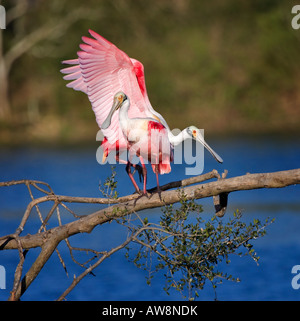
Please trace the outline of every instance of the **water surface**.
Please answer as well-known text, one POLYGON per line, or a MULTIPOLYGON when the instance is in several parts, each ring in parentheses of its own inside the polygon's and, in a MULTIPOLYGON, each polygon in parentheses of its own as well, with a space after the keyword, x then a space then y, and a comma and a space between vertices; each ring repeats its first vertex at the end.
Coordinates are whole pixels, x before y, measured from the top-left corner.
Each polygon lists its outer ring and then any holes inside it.
MULTIPOLYGON (((291 272, 292 266, 300 264, 300 216, 299 186, 292 186, 282 189, 270 189, 236 192, 229 195, 229 205, 225 219, 238 208, 244 212, 244 220, 249 221, 258 218, 262 220, 268 217, 273 217, 277 220, 267 230, 266 236, 254 242, 254 247, 261 258, 258 265, 248 257, 239 258, 234 255, 231 259, 231 264, 222 266, 223 270, 241 279, 241 283, 225 282, 217 288, 217 296, 219 300, 300 300, 300 290, 294 290, 291 285, 292 276, 291 272)), ((77 148, 20 148, 14 149, 0 148, 0 181, 27 179, 34 179, 48 182, 56 194, 77 196, 100 197, 99 181, 103 182, 110 173, 109 165, 99 165, 96 160, 96 147, 77 148)), ((224 160, 223 164, 216 163, 209 153, 205 153, 205 162, 204 171, 208 172, 215 168, 220 172, 228 168, 228 177, 251 173, 268 172, 298 168, 300 157, 300 141, 296 139, 275 137, 212 140, 208 141, 224 160)), ((161 289, 165 286, 163 275, 155 276, 150 287, 146 284, 145 273, 126 260, 124 251, 120 251, 107 260, 95 270, 95 276, 89 275, 68 295, 68 300, 182 300, 181 294, 172 291, 169 296, 161 289)), ((67 265, 69 277, 66 276, 56 254, 51 257, 40 274, 22 298, 24 300, 52 300, 57 298, 71 282, 74 274, 79 275, 83 270, 71 261, 67 247, 61 243, 59 249, 67 265)), ((26 188, 22 186, 0 188, 0 235, 13 232, 18 225, 30 198, 26 188)), ((126 237, 126 231, 118 224, 112 223, 94 228, 93 233, 70 237, 71 245, 108 250, 122 242, 126 237)), ((0 251, 0 264, 6 268, 7 290, 0 290, 0 300, 5 300, 9 295, 18 258, 18 251, 0 251)), ((116 166, 119 196, 133 192, 133 188, 122 164, 116 166)), ((173 180, 185 178, 184 165, 173 165, 171 174, 160 176, 161 185, 173 180)), ((28 222, 25 233, 34 233, 40 224, 37 215, 33 214, 28 222)), ((210 217, 213 212, 212 199, 205 199, 200 202, 204 207, 203 217, 210 217)), ((200 300, 213 300, 215 295, 209 284, 200 294, 200 300)), ((87 207, 81 205, 75 208, 77 213, 88 214, 100 208, 98 205, 87 207)), ((38 249, 29 251, 24 268, 28 269, 38 253, 38 249)), ((161 213, 159 208, 149 211, 144 211, 142 215, 156 220, 161 213)), ((149 167, 148 187, 155 186, 155 176, 149 167)), ((72 219, 70 215, 62 213, 64 223, 72 219)), ((41 210, 46 210, 50 206, 41 206, 41 210)), ((54 219, 50 224, 58 224, 54 219)))

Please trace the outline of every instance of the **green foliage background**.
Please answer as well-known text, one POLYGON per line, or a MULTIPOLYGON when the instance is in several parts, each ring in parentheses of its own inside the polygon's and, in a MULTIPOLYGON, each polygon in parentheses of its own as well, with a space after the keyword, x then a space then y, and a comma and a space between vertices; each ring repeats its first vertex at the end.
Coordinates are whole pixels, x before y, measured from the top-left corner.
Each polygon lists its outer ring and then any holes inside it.
MULTIPOLYGON (((3 30, 4 51, 9 48, 15 32, 21 37, 49 22, 62 19, 75 7, 91 8, 91 14, 78 21, 55 39, 46 38, 16 62, 10 75, 10 88, 9 92, 13 113, 13 120, 2 121, 0 127, 0 141, 7 143, 42 141, 72 143, 95 141, 95 135, 98 129, 89 101, 85 95, 67 88, 60 72, 62 60, 75 58, 82 35, 88 35, 89 27, 107 38, 130 56, 141 61, 145 67, 147 90, 153 107, 165 117, 171 128, 183 128, 192 124, 205 130, 207 135, 240 134, 291 133, 300 132, 300 87, 299 76, 300 30, 294 30, 291 25, 291 10, 296 1, 262 0, 241 1, 235 0, 213 0, 209 1, 189 0, 102 0, 70 1, 56 0, 50 1, 34 0, 30 12, 3 30)), ((9 1, 2 1, 3 5, 9 8, 9 1)))

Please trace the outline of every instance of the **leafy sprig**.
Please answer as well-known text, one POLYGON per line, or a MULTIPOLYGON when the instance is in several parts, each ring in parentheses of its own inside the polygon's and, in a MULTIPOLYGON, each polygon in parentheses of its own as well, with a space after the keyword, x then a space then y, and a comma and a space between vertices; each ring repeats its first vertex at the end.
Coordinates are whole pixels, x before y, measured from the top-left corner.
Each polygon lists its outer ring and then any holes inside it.
POLYGON ((208 280, 216 292, 216 287, 224 280, 240 282, 239 278, 228 274, 220 270, 220 263, 224 261, 229 264, 231 255, 250 256, 257 264, 259 257, 253 247, 253 240, 266 235, 265 227, 274 221, 269 219, 263 222, 257 219, 248 224, 242 221, 242 214, 238 209, 227 222, 222 218, 215 216, 205 220, 199 215, 202 211, 202 207, 193 200, 188 200, 181 189, 181 196, 179 206, 169 205, 164 207, 158 224, 150 223, 147 218, 140 219, 137 225, 131 224, 130 228, 133 233, 139 229, 142 231, 134 242, 141 245, 137 248, 127 248, 126 257, 138 267, 148 271, 147 283, 151 284, 152 279, 156 272, 163 271, 166 279, 164 289, 168 295, 171 289, 178 291, 186 298, 193 300, 199 295, 198 291, 203 289, 208 280))

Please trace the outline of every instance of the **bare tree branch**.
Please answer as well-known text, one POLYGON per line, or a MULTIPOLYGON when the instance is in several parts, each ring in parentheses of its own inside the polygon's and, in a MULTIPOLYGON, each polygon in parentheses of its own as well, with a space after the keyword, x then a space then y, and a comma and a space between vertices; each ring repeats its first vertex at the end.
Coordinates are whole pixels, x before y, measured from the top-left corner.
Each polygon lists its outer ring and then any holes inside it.
MULTIPOLYGON (((82 7, 70 9, 67 14, 61 15, 60 16, 54 15, 42 25, 38 26, 31 31, 24 31, 23 27, 18 30, 14 27, 15 34, 10 46, 5 50, 6 46, 3 45, 3 31, 0 29, 0 94, 1 98, 0 113, 0 118, 4 119, 11 116, 11 108, 9 98, 9 78, 12 67, 16 60, 26 53, 34 48, 37 44, 46 39, 51 40, 57 39, 65 33, 67 29, 77 21, 88 17, 89 19, 94 18, 100 13, 97 10, 82 6, 82 7)), ((33 5, 25 0, 19 0, 14 2, 14 4, 7 12, 6 20, 8 24, 30 13, 30 11, 33 5)))
POLYGON ((28 1, 21 0, 20 2, 20 0, 15 2, 17 4, 7 11, 6 18, 6 24, 8 25, 13 21, 19 18, 27 13, 28 7, 29 6, 28 1))
POLYGON ((61 301, 65 299, 65 298, 74 288, 84 277, 90 273, 97 267, 107 258, 109 257, 116 252, 125 247, 133 240, 137 237, 136 236, 140 233, 140 230, 135 233, 135 234, 128 238, 123 243, 107 252, 103 254, 103 256, 95 263, 88 268, 81 274, 77 277, 74 278, 72 283, 71 284, 62 294, 58 299, 58 301, 61 301))
MULTIPOLYGON (((45 240, 53 237, 53 235, 61 241, 68 236, 83 232, 90 233, 94 227, 131 213, 146 209, 159 207, 180 201, 180 196, 175 189, 170 191, 165 191, 161 193, 161 200, 158 194, 152 194, 149 199, 134 194, 124 198, 123 202, 98 211, 62 226, 59 226, 42 233, 20 237, 20 241, 23 249, 33 248, 42 246, 45 240)), ((231 178, 223 179, 213 182, 186 187, 184 191, 188 199, 199 199, 236 191, 257 189, 264 188, 279 188, 300 183, 300 169, 290 170, 270 173, 248 174, 241 176, 231 178)), ((27 218, 35 204, 42 201, 57 201, 84 203, 107 204, 108 200, 95 198, 75 197, 49 195, 36 200, 27 208, 25 213, 27 218)), ((18 249, 17 242, 9 235, 0 238, 0 250, 9 249, 18 249)), ((23 217, 22 221, 26 220, 23 217)))
MULTIPOLYGON (((180 186, 185 186, 183 190, 187 200, 191 200, 224 195, 228 196, 229 192, 265 188, 279 188, 295 184, 300 184, 300 169, 290 170, 270 173, 248 174, 239 177, 225 178, 227 173, 223 173, 222 178, 215 170, 206 174, 180 181, 167 184, 161 194, 153 193, 149 199, 135 194, 113 199, 77 197, 55 195, 50 186, 42 182, 27 180, 4 182, 0 183, 0 187, 25 184, 28 188, 32 200, 27 207, 20 224, 15 233, 0 237, 0 250, 18 249, 20 256, 20 262, 17 268, 15 278, 13 290, 9 300, 18 300, 39 273, 60 242, 66 240, 70 252, 81 249, 71 247, 68 238, 73 235, 80 233, 90 233, 97 226, 115 219, 121 218, 132 213, 136 213, 141 222, 138 212, 145 209, 155 208, 179 202, 182 194, 177 190, 166 190, 180 186), (66 206, 62 203, 75 203, 114 204, 86 216, 74 216, 75 220, 66 224, 61 223, 58 205, 66 206), (44 220, 39 212, 42 223, 41 227, 36 234, 23 236, 20 235, 33 208, 39 203, 51 201, 53 205, 44 220), (41 248, 40 253, 31 267, 20 281, 25 251, 37 247, 41 248), (59 225, 46 231, 45 225, 56 211, 59 225), (30 186, 47 195, 34 199, 30 186), (213 178, 218 178, 217 181, 199 184, 199 182, 213 178), (43 189, 40 185, 45 186, 48 190, 43 189)), ((124 243, 108 252, 97 252, 87 249, 83 249, 97 255, 93 258, 103 255, 97 261, 83 272, 78 278, 74 279, 71 285, 59 299, 63 299, 85 275, 89 273, 105 259, 119 249, 124 247, 131 241, 137 238, 132 234, 124 243)), ((160 229, 161 227, 152 226, 153 229, 160 229)), ((222 214, 223 216, 225 212, 223 204, 222 214)), ((217 205, 216 212, 220 211, 217 205)), ((58 254, 64 267, 63 261, 58 254)))
POLYGON ((58 37, 71 25, 78 20, 86 16, 90 13, 92 13, 91 10, 83 8, 76 8, 70 12, 62 19, 57 20, 49 22, 28 34, 16 43, 4 54, 3 58, 5 63, 6 69, 7 74, 9 74, 10 69, 15 60, 17 59, 29 50, 39 42, 51 36, 51 39, 58 37))

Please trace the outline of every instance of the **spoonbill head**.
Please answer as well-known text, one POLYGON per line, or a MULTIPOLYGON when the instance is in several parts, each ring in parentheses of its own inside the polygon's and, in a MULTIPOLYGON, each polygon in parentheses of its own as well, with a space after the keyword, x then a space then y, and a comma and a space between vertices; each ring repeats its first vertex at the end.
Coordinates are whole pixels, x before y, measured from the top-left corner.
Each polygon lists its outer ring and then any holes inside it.
POLYGON ((204 138, 201 132, 197 127, 193 126, 188 126, 184 131, 193 139, 197 141, 203 145, 211 154, 215 159, 217 161, 220 163, 223 163, 223 159, 210 147, 204 139, 204 138))
POLYGON ((115 111, 116 112, 123 104, 125 108, 129 108, 129 105, 130 103, 128 98, 124 92, 119 92, 117 93, 116 93, 113 100, 113 104, 111 109, 107 117, 104 121, 101 126, 102 129, 106 129, 110 126, 112 117, 115 111))

